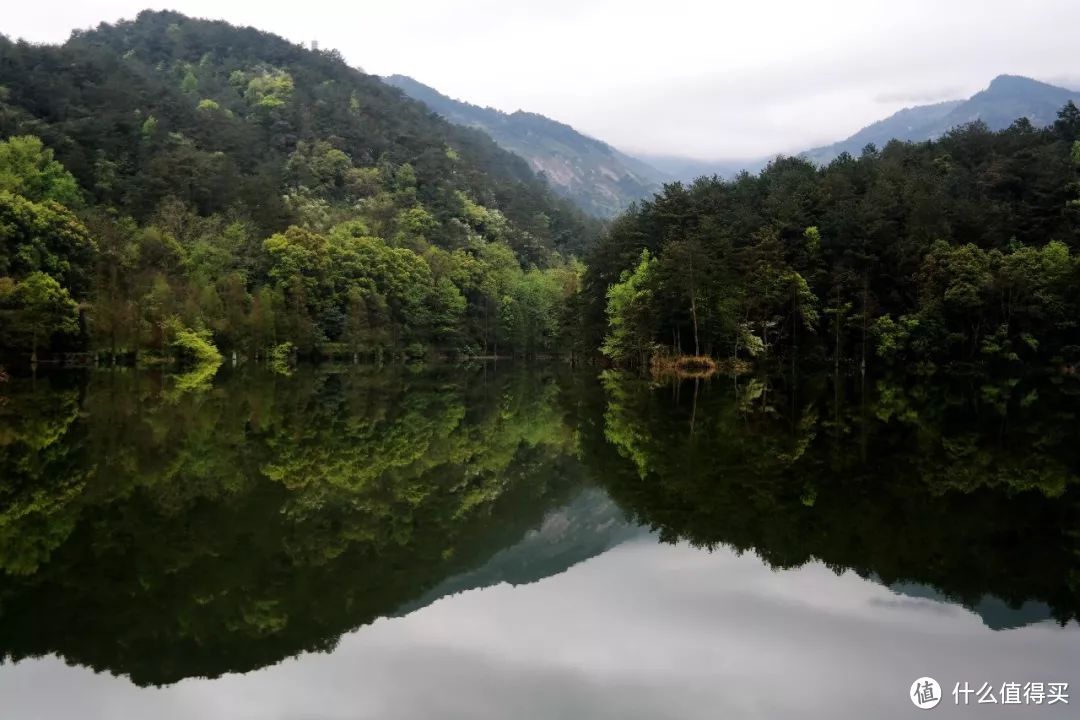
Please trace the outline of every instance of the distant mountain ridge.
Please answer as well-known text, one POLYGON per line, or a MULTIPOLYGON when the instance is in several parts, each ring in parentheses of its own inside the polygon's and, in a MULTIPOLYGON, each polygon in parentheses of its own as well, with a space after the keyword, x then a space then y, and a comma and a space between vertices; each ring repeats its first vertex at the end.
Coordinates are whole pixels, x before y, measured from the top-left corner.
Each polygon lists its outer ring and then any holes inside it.
MULTIPOLYGON (((481 129, 491 136, 500 146, 526 159, 535 171, 544 173, 554 189, 588 212, 601 217, 613 217, 635 200, 651 196, 665 181, 691 182, 698 177, 716 175, 729 179, 744 171, 755 173, 764 168, 773 157, 744 160, 701 160, 689 157, 641 154, 640 158, 631 157, 564 124, 538 114, 520 111, 509 114, 451 99, 407 76, 395 75, 383 79, 455 124, 481 129)), ((995 77, 985 89, 968 98, 908 107, 865 127, 842 141, 801 152, 797 155, 819 165, 827 164, 844 152, 857 156, 870 143, 880 148, 893 140, 921 142, 938 138, 955 127, 982 120, 992 131, 1006 128, 1022 117, 1036 127, 1050 126, 1063 106, 1070 101, 1080 104, 1080 92, 1022 76, 1005 74, 995 77)))
POLYGON ((569 126, 538 114, 519 110, 510 114, 491 108, 484 108, 451 98, 407 76, 392 75, 381 80, 428 106, 432 111, 455 124, 482 130, 492 137, 498 145, 524 158, 536 172, 544 174, 554 190, 574 202, 585 211, 600 217, 611 217, 622 211, 632 202, 652 195, 668 177, 657 169, 569 126))
POLYGON ((938 138, 950 129, 976 121, 982 121, 992 130, 1003 130, 1020 118, 1027 118, 1034 127, 1044 127, 1052 124, 1061 108, 1070 101, 1080 102, 1080 92, 1075 91, 1016 75, 1000 75, 993 80, 988 87, 965 100, 957 100, 906 108, 866 127, 846 139, 833 144, 809 150, 799 155, 817 164, 826 164, 844 152, 857 156, 867 144, 873 144, 880 148, 892 140, 919 142, 938 138))

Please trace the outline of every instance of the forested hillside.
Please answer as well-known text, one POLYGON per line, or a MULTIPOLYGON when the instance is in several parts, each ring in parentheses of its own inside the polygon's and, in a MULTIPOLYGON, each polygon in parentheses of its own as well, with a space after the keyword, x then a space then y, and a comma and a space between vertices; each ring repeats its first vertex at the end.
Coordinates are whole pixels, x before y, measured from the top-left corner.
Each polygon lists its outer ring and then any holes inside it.
POLYGON ((255 355, 269 352, 419 355, 432 348, 469 352, 539 352, 557 345, 562 300, 576 289, 579 266, 572 259, 590 245, 599 228, 536 178, 523 160, 501 149, 481 132, 451 125, 371 76, 347 66, 335 52, 312 52, 268 33, 149 10, 136 19, 75 34, 61 47, 0 40, 0 346, 19 353, 86 349, 130 357, 139 351, 213 358, 217 349, 255 355))
POLYGON ((845 153, 821 170, 803 159, 779 159, 755 177, 745 173, 732 182, 703 178, 690 186, 670 185, 661 196, 626 213, 587 258, 585 344, 603 344, 603 352, 618 363, 643 364, 658 356, 686 353, 745 359, 806 359, 846 368, 895 363, 909 369, 994 363, 1029 364, 1074 363, 1080 359, 1080 264, 1080 184, 1080 110, 1069 103, 1051 128, 1037 130, 1025 119, 998 133, 977 122, 951 132, 939 141, 916 144, 895 142, 855 157, 845 153))

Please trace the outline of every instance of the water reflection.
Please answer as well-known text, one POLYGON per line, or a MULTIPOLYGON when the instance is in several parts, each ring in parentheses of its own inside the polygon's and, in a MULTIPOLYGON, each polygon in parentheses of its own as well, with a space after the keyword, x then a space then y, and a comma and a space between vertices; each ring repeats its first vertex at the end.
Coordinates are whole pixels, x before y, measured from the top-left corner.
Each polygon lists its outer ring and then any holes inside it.
POLYGON ((483 377, 364 371, 344 374, 320 371, 285 379, 259 372, 230 377, 211 392, 162 400, 157 377, 125 374, 94 377, 88 387, 68 388, 40 383, 33 391, 15 388, 3 413, 12 431, 3 444, 4 502, 0 632, 4 651, 12 660, 54 651, 72 662, 128 676, 142 685, 256 669, 303 650, 329 650, 340 634, 410 602, 450 575, 475 566, 540 522, 547 508, 564 502, 581 479, 581 467, 570 450, 573 439, 554 403, 556 387, 536 374, 505 375, 486 383, 483 377))
POLYGON ((721 545, 753 551, 775 568, 794 568, 816 558, 839 571, 847 568, 890 585, 913 583, 932 586, 943 596, 976 608, 989 594, 1016 608, 1031 600, 1042 602, 1061 623, 1077 618, 1080 607, 1080 499, 1077 470, 1080 466, 1080 428, 1075 421, 1076 387, 1010 383, 903 387, 882 381, 858 398, 846 399, 822 383, 788 387, 751 381, 738 388, 717 383, 697 388, 645 388, 642 380, 610 374, 604 378, 605 422, 584 440, 606 469, 604 484, 616 501, 639 521, 659 530, 666 540, 684 539, 707 549, 721 545))
POLYGON ((80 675, 47 659, 0 667, 0 694, 29 716, 140 717, 294 717, 714 717, 719 706, 730 716, 859 716, 818 702, 797 712, 800 697, 829 670, 861 679, 851 707, 886 716, 880 701, 921 674, 976 680, 1038 679, 1080 661, 1074 620, 1080 610, 1076 386, 1043 380, 902 385, 883 381, 852 389, 820 377, 793 383, 755 380, 654 384, 631 375, 571 373, 564 368, 305 368, 289 377, 243 367, 194 388, 154 373, 107 372, 12 380, 0 414, 0 650, 10 662, 52 654, 68 663, 130 678, 138 686, 181 684, 142 692, 107 675, 80 675), (422 702, 409 693, 417 682, 439 699, 422 702), (41 694, 56 682, 74 690, 61 698, 41 694), (747 698, 717 691, 746 685, 747 698))

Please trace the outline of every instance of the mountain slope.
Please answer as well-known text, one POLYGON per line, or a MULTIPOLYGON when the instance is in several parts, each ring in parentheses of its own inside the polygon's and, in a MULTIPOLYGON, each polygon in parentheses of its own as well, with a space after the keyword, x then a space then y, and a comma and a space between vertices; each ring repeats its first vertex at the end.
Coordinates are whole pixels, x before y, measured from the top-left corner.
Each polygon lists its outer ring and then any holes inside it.
POLYGON ((1026 117, 1035 127, 1044 127, 1053 123, 1062 107, 1070 101, 1080 101, 1080 93, 1020 76, 1002 75, 994 79, 988 87, 961 104, 945 117, 941 125, 946 129, 978 120, 985 122, 993 131, 1006 128, 1019 118, 1026 117))
POLYGON ((582 134, 571 127, 538 114, 520 111, 508 114, 491 108, 483 108, 450 98, 408 76, 394 75, 382 80, 423 103, 440 116, 458 125, 479 129, 487 133, 502 147, 526 159, 533 170, 544 174, 555 190, 573 201, 586 212, 603 217, 611 217, 625 209, 632 201, 648 196, 657 190, 665 175, 641 161, 626 155, 600 141, 582 134))
POLYGON ((846 139, 836 143, 806 151, 800 155, 818 164, 827 163, 844 152, 857 156, 866 145, 873 144, 880 148, 892 140, 919 142, 938 138, 950 129, 976 121, 984 122, 992 131, 1006 128, 1019 118, 1027 118, 1035 127, 1044 127, 1052 124, 1058 112, 1067 102, 1080 100, 1080 93, 1019 76, 1001 75, 994 79, 986 89, 965 100, 958 100, 907 108, 868 126, 846 139))

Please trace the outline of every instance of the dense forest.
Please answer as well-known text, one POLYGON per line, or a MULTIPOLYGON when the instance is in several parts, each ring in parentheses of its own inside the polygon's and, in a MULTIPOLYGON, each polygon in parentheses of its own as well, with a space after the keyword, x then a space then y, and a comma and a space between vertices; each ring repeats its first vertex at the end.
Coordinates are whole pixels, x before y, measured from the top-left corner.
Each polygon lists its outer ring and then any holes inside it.
POLYGON ((177 355, 212 361, 220 352, 418 357, 432 348, 463 353, 540 353, 558 346, 564 297, 576 291, 581 266, 573 260, 596 235, 599 225, 553 195, 521 159, 502 150, 480 132, 452 126, 375 78, 347 66, 335 52, 310 51, 269 34, 166 12, 143 12, 136 20, 76 33, 61 47, 0 40, 0 347, 27 357, 40 351, 89 350, 112 357, 177 355))
POLYGON ((779 158, 757 176, 744 174, 734 180, 700 179, 688 187, 676 184, 622 216, 588 256, 583 296, 586 342, 601 344, 604 354, 621 363, 644 364, 658 355, 692 354, 732 358, 804 359, 837 367, 895 363, 924 368, 1006 362, 1074 362, 1080 358, 1080 270, 1076 253, 1080 238, 1080 144, 1080 110, 1069 103, 1051 128, 1037 129, 1024 119, 997 133, 978 123, 958 128, 936 142, 889 144, 881 150, 869 145, 858 158, 845 154, 820 169, 801 159, 779 158))
POLYGON ((1026 362, 1071 367, 1080 360, 1080 264, 1080 110, 1068 103, 1050 128, 1037 128, 1024 119, 997 133, 978 123, 954 129, 938 141, 868 146, 857 158, 845 153, 823 168, 797 158, 778 158, 759 174, 670 185, 605 226, 558 199, 527 164, 478 131, 450 124, 377 79, 347 66, 336 52, 309 51, 273 35, 166 12, 143 12, 136 20, 76 33, 61 47, 0 40, 0 348, 21 360, 81 351, 108 363, 174 358, 214 364, 226 353, 279 360, 295 357, 409 358, 430 355, 569 355, 640 368, 687 356, 757 362, 801 362, 847 369, 899 363, 918 369, 1026 362))

